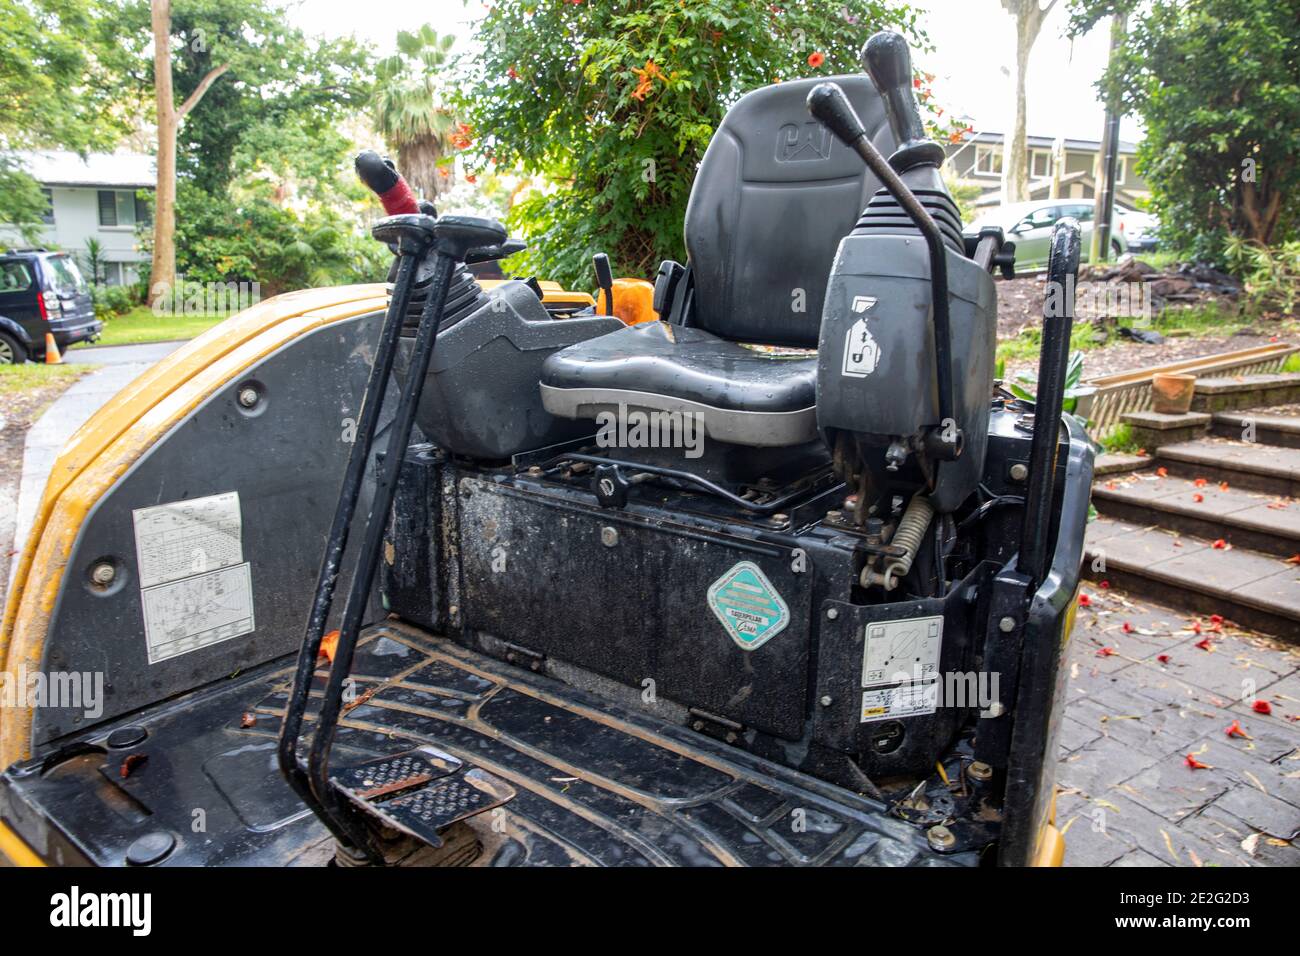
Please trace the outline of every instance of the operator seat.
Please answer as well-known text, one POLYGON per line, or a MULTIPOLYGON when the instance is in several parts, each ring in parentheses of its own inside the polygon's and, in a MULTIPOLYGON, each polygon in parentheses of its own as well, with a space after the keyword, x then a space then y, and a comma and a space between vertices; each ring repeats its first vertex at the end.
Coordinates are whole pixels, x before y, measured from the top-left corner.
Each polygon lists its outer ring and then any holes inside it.
MULTIPOLYGON (((801 445, 817 437, 815 399, 817 342, 826 287, 836 249, 880 184, 858 157, 809 114, 804 101, 819 78, 770 85, 746 94, 728 111, 704 155, 690 194, 684 225, 688 267, 661 321, 632 326, 570 346, 549 356, 543 365, 540 385, 544 407, 554 415, 580 420, 620 408, 672 412, 701 412, 705 434, 720 442, 760 447, 801 445)), ((882 154, 889 155, 894 147, 881 98, 867 76, 836 76, 882 154)))

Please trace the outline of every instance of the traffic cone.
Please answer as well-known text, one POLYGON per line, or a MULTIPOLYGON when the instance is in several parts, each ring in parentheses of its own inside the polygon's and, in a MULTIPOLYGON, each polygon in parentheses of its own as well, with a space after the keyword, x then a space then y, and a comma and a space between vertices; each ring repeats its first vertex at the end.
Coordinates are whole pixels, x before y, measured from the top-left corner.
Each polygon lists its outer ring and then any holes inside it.
POLYGON ((59 351, 52 333, 48 332, 45 335, 46 342, 44 359, 46 364, 62 364, 63 360, 59 351))

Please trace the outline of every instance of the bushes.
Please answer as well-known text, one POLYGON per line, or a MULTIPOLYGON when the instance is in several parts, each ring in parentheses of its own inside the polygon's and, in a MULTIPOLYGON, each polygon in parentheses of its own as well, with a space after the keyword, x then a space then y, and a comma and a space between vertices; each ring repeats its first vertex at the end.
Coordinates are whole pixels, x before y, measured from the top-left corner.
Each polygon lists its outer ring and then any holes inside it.
POLYGON ((1225 244, 1225 254, 1230 268, 1243 280, 1247 303, 1251 308, 1268 312, 1279 311, 1288 315, 1294 314, 1300 301, 1300 240, 1294 240, 1272 247, 1230 236, 1225 244))
POLYGON ((91 290, 96 318, 106 320, 125 314, 143 301, 138 284, 130 285, 100 285, 92 286, 91 290))

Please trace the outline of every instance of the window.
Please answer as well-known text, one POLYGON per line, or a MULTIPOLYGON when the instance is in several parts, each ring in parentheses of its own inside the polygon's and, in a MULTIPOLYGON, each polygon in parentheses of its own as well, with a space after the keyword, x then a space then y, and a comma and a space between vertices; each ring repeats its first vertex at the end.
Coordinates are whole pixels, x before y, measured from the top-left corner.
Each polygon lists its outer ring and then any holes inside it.
POLYGON ((148 226, 152 224, 151 210, 148 202, 137 195, 133 193, 134 203, 134 216, 136 224, 148 226))
POLYGON ((87 286, 76 265, 68 256, 61 254, 50 256, 44 260, 49 268, 50 283, 55 291, 62 293, 81 293, 86 291, 87 286))
POLYGON ((977 145, 976 149, 975 174, 983 176, 1000 176, 1002 172, 1002 146, 977 145))
POLYGON ((1116 184, 1119 185, 1125 184, 1127 180, 1127 157, 1121 156, 1118 159, 1116 171, 1116 184))
POLYGON ((47 188, 42 188, 41 192, 44 196, 46 201, 46 209, 42 216, 42 222, 47 225, 53 225, 55 221, 54 214, 52 189, 47 188))
POLYGON ((1031 178, 1045 178, 1051 175, 1051 152, 1043 150, 1032 150, 1030 156, 1030 168, 1029 170, 1031 178))
POLYGON ((147 224, 151 219, 146 205, 137 199, 134 191, 122 190, 99 190, 97 194, 100 226, 106 228, 135 226, 138 222, 147 224))
POLYGON ((28 291, 32 286, 33 278, 31 271, 25 262, 17 260, 0 262, 0 294, 28 291))

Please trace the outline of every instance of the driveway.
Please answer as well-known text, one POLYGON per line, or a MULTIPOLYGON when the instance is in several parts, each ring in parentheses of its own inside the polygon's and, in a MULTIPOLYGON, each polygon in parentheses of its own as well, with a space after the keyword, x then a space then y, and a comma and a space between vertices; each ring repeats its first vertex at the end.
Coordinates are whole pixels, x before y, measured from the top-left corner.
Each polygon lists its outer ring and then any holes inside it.
POLYGON ((166 342, 139 345, 69 349, 64 362, 98 366, 58 398, 27 433, 20 484, 18 491, 12 550, 20 553, 32 523, 47 478, 60 451, 77 429, 122 388, 155 363, 180 347, 184 342, 166 342))

